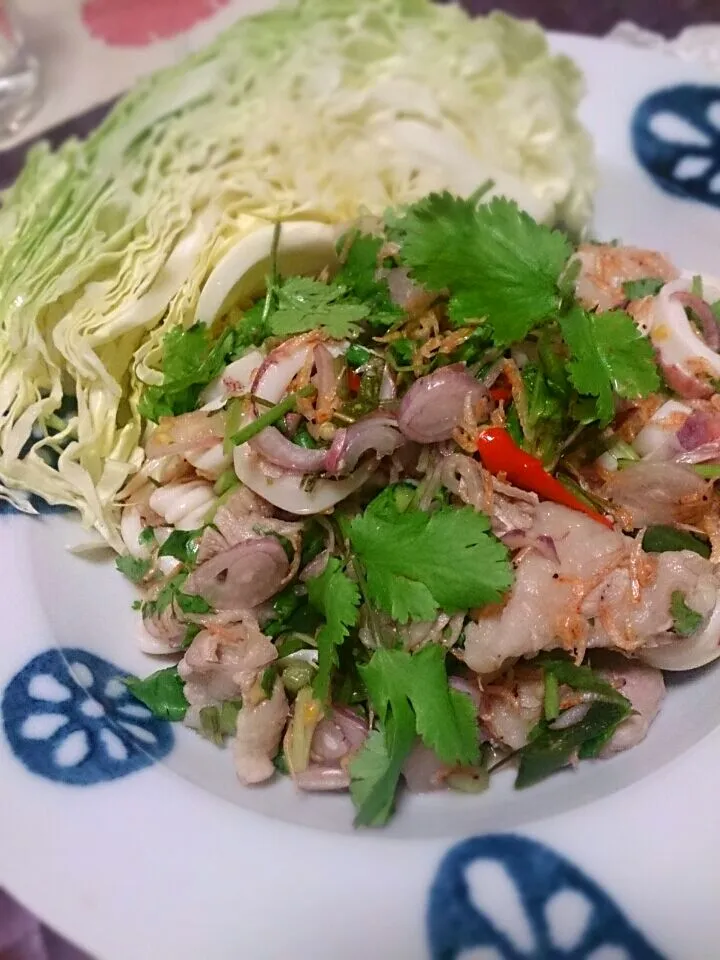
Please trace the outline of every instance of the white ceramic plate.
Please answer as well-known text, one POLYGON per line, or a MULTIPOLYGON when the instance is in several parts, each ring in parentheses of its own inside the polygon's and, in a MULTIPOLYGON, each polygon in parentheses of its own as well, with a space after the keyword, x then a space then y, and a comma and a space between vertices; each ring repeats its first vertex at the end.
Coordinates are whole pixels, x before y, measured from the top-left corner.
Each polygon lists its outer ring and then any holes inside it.
MULTIPOLYGON (((297 795, 287 780, 253 791, 237 785, 229 758, 190 732, 148 719, 114 679, 119 672, 149 673, 153 664, 135 649, 131 591, 110 565, 94 565, 65 553, 66 544, 82 538, 77 523, 53 513, 34 518, 0 515, 0 575, 4 611, 0 661, 0 883, 62 933, 104 960, 169 960, 304 957, 320 960, 383 958, 502 958, 579 957, 601 960, 714 957, 718 955, 717 862, 720 852, 720 729, 720 665, 670 680, 670 695, 645 744, 611 761, 584 764, 526 792, 513 792, 511 773, 499 775, 490 792, 477 798, 446 794, 407 799, 388 830, 353 832, 348 797, 297 795)), ((680 265, 717 273, 720 245, 720 89, 689 64, 595 40, 558 35, 554 46, 572 55, 586 72, 589 94, 582 113, 596 141, 601 175, 595 233, 666 250, 680 265)))

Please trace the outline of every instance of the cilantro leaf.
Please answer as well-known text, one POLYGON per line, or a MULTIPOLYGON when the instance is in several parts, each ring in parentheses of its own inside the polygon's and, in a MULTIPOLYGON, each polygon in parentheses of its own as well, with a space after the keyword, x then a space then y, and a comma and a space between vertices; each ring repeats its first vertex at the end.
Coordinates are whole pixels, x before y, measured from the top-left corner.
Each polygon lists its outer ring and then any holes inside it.
POLYGON ((199 710, 200 731, 204 736, 216 745, 221 746, 227 736, 235 735, 237 717, 242 705, 241 699, 235 701, 225 701, 220 704, 203 707, 199 710))
POLYGON ((278 289, 276 310, 269 319, 270 330, 277 336, 288 336, 320 328, 335 340, 356 336, 360 331, 357 323, 367 317, 369 310, 367 305, 345 300, 346 288, 336 285, 332 286, 306 277, 292 277, 278 289))
POLYGON ((445 192, 431 194, 409 207, 396 227, 402 239, 401 258, 418 281, 430 289, 448 289, 451 294, 449 308, 451 319, 458 324, 468 319, 488 318, 497 346, 505 346, 523 339, 533 328, 556 312, 560 302, 558 281, 571 253, 570 243, 562 234, 537 223, 513 202, 499 197, 479 206, 472 199, 463 199, 445 192))
POLYGON ((543 722, 531 732, 531 740, 519 752, 519 767, 515 785, 515 789, 522 789, 535 784, 567 765, 576 750, 583 756, 594 756, 610 738, 620 723, 630 715, 631 709, 628 701, 620 703, 603 700, 592 703, 584 718, 566 729, 552 729, 543 722))
MULTIPOLYGON (((367 320, 370 325, 377 327, 388 327, 404 316, 403 311, 391 301, 387 283, 376 279, 379 252, 385 241, 380 237, 357 233, 346 253, 344 261, 333 282, 351 293, 356 299, 369 306, 367 320)), ((346 246, 347 240, 343 236, 338 245, 340 251, 346 246)))
POLYGON ((182 564, 194 564, 199 547, 199 540, 202 530, 193 530, 189 531, 174 529, 157 552, 159 557, 169 556, 179 560, 182 564))
POLYGON ((184 683, 178 674, 177 666, 162 669, 143 679, 133 676, 126 676, 123 681, 132 695, 148 707, 155 717, 172 721, 179 721, 184 718, 188 707, 188 703, 184 694, 184 683))
POLYGON ((117 570, 127 577, 133 583, 138 584, 143 581, 150 569, 151 565, 151 561, 146 559, 139 559, 129 555, 124 555, 116 558, 115 562, 117 570))
POLYGON ((491 533, 488 518, 469 507, 460 509, 444 507, 431 514, 412 508, 400 513, 395 497, 395 487, 389 486, 371 502, 362 515, 355 517, 348 526, 349 536, 357 558, 365 568, 370 599, 398 622, 405 623, 409 620, 433 620, 439 607, 450 613, 498 601, 511 584, 512 576, 507 550, 491 533))
POLYGON ((614 414, 613 391, 623 398, 636 398, 645 396, 659 389, 660 382, 651 344, 641 333, 631 318, 624 312, 619 310, 603 313, 590 313, 577 307, 558 318, 563 337, 570 349, 572 358, 569 364, 570 377, 578 392, 596 398, 596 415, 601 424, 609 423, 614 414))
POLYGON ((141 532, 138 538, 139 544, 143 546, 155 545, 155 531, 153 527, 145 527, 141 532))
POLYGON ((322 575, 308 579, 307 586, 310 603, 324 616, 326 621, 317 634, 318 668, 313 685, 313 690, 315 697, 325 702, 329 697, 331 672, 339 663, 337 649, 348 636, 349 629, 357 623, 360 595, 357 585, 343 572, 341 563, 336 557, 330 557, 322 575))
POLYGON ((664 285, 665 281, 659 278, 651 277, 647 277, 639 279, 627 281, 623 283, 623 291, 626 297, 630 300, 638 299, 657 294, 664 285))
POLYGON ((412 718, 408 711, 404 718, 405 722, 392 721, 389 730, 380 729, 371 732, 363 747, 349 764, 351 798, 356 808, 355 826, 381 826, 390 818, 403 765, 414 743, 415 735, 412 718))
POLYGON ((356 825, 380 825, 390 816, 403 765, 418 733, 426 745, 448 764, 475 764, 480 756, 476 712, 468 697, 450 688, 444 662, 446 650, 436 645, 430 645, 414 654, 400 649, 391 650, 382 648, 375 651, 369 663, 360 669, 373 707, 379 719, 381 729, 373 733, 350 766, 352 798, 357 808, 356 825))
POLYGON ((688 606, 681 591, 673 591, 671 598, 671 614, 673 618, 673 629, 676 634, 683 637, 687 637, 695 633, 702 623, 704 619, 702 615, 688 606))
POLYGON ((233 330, 227 330, 219 339, 214 341, 209 328, 196 324, 186 329, 175 327, 166 334, 163 341, 163 384, 149 386, 143 391, 138 410, 142 416, 156 422, 163 416, 173 416, 196 410, 200 391, 220 373, 232 352, 234 340, 233 330))
POLYGON ((583 665, 577 665, 567 657, 548 655, 539 655, 535 662, 543 669, 546 674, 550 674, 557 680, 558 684, 563 684, 577 690, 587 691, 596 694, 605 701, 623 704, 628 704, 627 699, 609 682, 597 674, 591 667, 583 665))
POLYGON ((415 712, 417 730, 426 746, 430 747, 444 762, 472 765, 479 761, 478 731, 475 706, 469 696, 449 687, 445 663, 446 649, 436 644, 429 644, 411 657, 411 700, 415 712))
POLYGON ((413 654, 401 649, 377 649, 369 662, 361 671, 373 707, 383 723, 387 722, 389 712, 397 712, 408 700, 416 716, 416 728, 424 743, 446 763, 472 765, 478 761, 479 753, 477 721, 474 708, 468 697, 450 688, 445 666, 445 649, 433 643, 413 654))
POLYGON ((647 528, 642 541, 642 548, 647 552, 660 553, 670 551, 690 550, 709 560, 711 553, 711 547, 708 541, 686 531, 677 529, 669 525, 654 525, 647 528))

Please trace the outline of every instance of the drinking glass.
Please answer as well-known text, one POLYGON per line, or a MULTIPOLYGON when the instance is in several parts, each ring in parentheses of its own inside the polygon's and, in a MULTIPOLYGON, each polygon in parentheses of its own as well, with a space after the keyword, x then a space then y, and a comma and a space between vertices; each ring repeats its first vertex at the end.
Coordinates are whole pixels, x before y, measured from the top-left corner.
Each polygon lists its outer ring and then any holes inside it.
POLYGON ((0 0, 0 139, 4 139, 16 133, 34 112, 39 104, 39 71, 37 59, 27 50, 15 4, 12 0, 0 0))

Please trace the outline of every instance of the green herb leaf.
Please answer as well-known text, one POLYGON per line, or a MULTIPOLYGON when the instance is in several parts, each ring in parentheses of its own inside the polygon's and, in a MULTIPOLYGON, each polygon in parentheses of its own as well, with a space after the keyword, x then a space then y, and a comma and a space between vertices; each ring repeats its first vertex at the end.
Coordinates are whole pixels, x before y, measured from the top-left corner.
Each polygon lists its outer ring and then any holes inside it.
POLYGON ((573 689, 595 693, 605 701, 628 705, 627 699, 610 683, 597 674, 591 667, 576 664, 568 658, 555 656, 550 654, 543 654, 534 659, 534 663, 542 667, 546 675, 551 674, 556 680, 558 684, 563 684, 573 689))
POLYGON ((572 355, 569 367, 570 378, 579 393, 595 397, 596 415, 601 424, 609 423, 614 414, 614 393, 624 398, 637 398, 645 396, 659 389, 660 383, 651 343, 642 334, 629 316, 621 310, 604 313, 588 313, 577 306, 559 318, 562 333, 572 355))
POLYGON ((544 713, 546 720, 552 720, 558 717, 559 713, 559 686, 557 678, 551 671, 545 671, 544 676, 544 713))
POLYGON ((402 713, 400 719, 392 718, 387 728, 372 731, 360 751, 350 762, 349 769, 351 778, 350 789, 351 798, 356 809, 355 826, 381 826, 386 823, 392 814, 398 785, 404 763, 414 743, 415 733, 412 715, 409 709, 402 713))
POLYGON ((216 705, 203 707, 199 712, 200 728, 202 734, 218 746, 222 745, 225 737, 235 735, 237 715, 242 707, 242 700, 235 701, 226 701, 217 706, 216 705))
POLYGON ((445 667, 445 649, 431 644, 414 654, 402 650, 381 648, 375 651, 370 661, 361 671, 372 705, 382 722, 386 722, 390 713, 396 712, 408 700, 416 717, 416 728, 424 743, 446 763, 469 765, 478 762, 479 750, 476 712, 468 697, 450 688, 445 667))
POLYGON ((539 726, 527 745, 519 751, 519 767, 515 785, 517 790, 536 784, 568 764, 575 751, 582 753, 584 745, 591 744, 594 753, 599 742, 606 743, 620 723, 630 715, 632 709, 627 701, 623 703, 604 701, 592 702, 584 718, 572 726, 558 730, 550 729, 544 722, 539 726))
POLYGON ((711 556, 711 546, 708 542, 686 531, 677 529, 669 525, 656 525, 647 528, 643 537, 642 546, 645 551, 654 553, 671 552, 683 550, 690 550, 707 559, 711 556))
POLYGON ((450 315, 454 322, 486 318, 491 326, 496 344, 502 347, 521 340, 537 325, 555 314, 561 301, 557 283, 571 253, 569 241, 561 234, 537 223, 513 202, 503 198, 496 198, 483 205, 445 193, 431 194, 409 207, 396 225, 402 245, 401 260, 411 268, 414 277, 429 289, 450 291, 450 315))
POLYGON ((368 316, 369 308, 366 304, 347 301, 345 288, 337 285, 332 286, 306 277, 292 277, 278 289, 277 306, 269 321, 272 334, 284 337, 320 328, 334 339, 342 339, 355 336, 361 331, 357 324, 368 316))
POLYGON ((143 546, 153 545, 155 542, 155 531, 153 527, 145 527, 141 532, 138 538, 138 542, 143 546))
POLYGON ((272 665, 265 668, 261 676, 260 685, 263 692, 267 698, 270 698, 272 695, 277 675, 277 669, 272 665))
POLYGON ((214 340, 208 328, 197 324, 187 329, 175 328, 168 332, 163 341, 163 358, 162 362, 163 384, 146 387, 140 399, 139 410, 142 416, 156 422, 163 416, 173 416, 196 410, 201 390, 220 373, 233 351, 234 333, 228 329, 218 340, 214 340))
POLYGON ((628 281, 623 283, 623 291, 628 300, 633 300, 656 295, 664 285, 665 281, 659 278, 649 277, 628 281))
POLYGON ((487 517, 469 507, 460 509, 444 507, 431 514, 411 508, 401 512, 398 508, 394 487, 390 486, 371 502, 362 515, 355 517, 349 525, 348 532, 356 557, 366 570, 370 600, 400 623, 410 620, 433 620, 439 608, 451 613, 498 601, 512 583, 512 572, 506 548, 492 535, 487 517))
POLYGON ((336 558, 331 556, 321 576, 307 579, 307 586, 310 603, 324 616, 326 621, 317 634, 318 668, 313 684, 313 691, 316 698, 322 701, 327 701, 329 697, 332 670, 339 664, 337 649, 347 637, 350 629, 357 624, 360 595, 357 585, 343 572, 341 562, 336 558))
POLYGON ((403 764, 413 744, 417 732, 428 747, 436 752, 439 758, 449 764, 474 765, 480 760, 476 712, 468 697, 450 688, 444 662, 445 650, 437 645, 430 645, 414 654, 398 649, 392 650, 381 648, 374 652, 369 663, 360 669, 373 707, 379 719, 380 729, 371 735, 363 749, 350 765, 352 798, 357 808, 356 825, 377 825, 386 821, 391 813, 403 764))
POLYGON ((671 613, 674 622, 673 627, 673 631, 680 636, 687 637, 695 633, 704 621, 704 617, 699 613, 688 606, 681 591, 673 591, 671 598, 671 613))
POLYGON ((151 567, 151 560, 134 558, 130 555, 118 556, 115 561, 117 570, 134 583, 138 584, 142 582, 148 573, 151 567))
POLYGON ((449 686, 445 662, 446 650, 437 644, 429 644, 410 657, 411 688, 410 697, 415 713, 417 731, 425 744, 430 748, 445 762, 472 765, 479 761, 479 752, 477 712, 474 704, 469 696, 449 686))
POLYGON ((191 595, 178 591, 175 598, 178 606, 182 612, 186 613, 201 614, 210 612, 212 608, 204 598, 198 595, 191 595))
POLYGON ((345 354, 345 359, 349 366, 355 369, 367 363, 372 359, 373 355, 369 350, 357 344, 351 344, 345 354))
POLYGON ((158 671, 143 679, 132 676, 125 677, 123 681, 132 695, 148 707, 155 717, 171 721, 179 721, 183 719, 189 706, 184 694, 184 683, 178 674, 177 667, 173 666, 158 671))
POLYGON ((261 414, 235 434, 230 437, 231 446, 239 446, 247 442, 259 433, 266 427, 273 424, 281 419, 288 413, 296 409, 297 398, 305 397, 315 393, 316 388, 309 384, 296 392, 290 394, 261 414))
MULTIPOLYGON (((368 310, 365 320, 373 327, 388 327, 404 317, 403 311, 391 301, 386 281, 376 279, 379 252, 384 243, 384 238, 357 233, 344 257, 344 262, 334 280, 334 284, 347 291, 355 298, 367 306, 368 310)), ((347 237, 342 237, 337 245, 341 252, 347 245, 347 237)))
POLYGON ((183 564, 194 565, 199 547, 199 540, 202 530, 187 531, 174 529, 158 551, 158 557, 168 556, 179 560, 183 564))

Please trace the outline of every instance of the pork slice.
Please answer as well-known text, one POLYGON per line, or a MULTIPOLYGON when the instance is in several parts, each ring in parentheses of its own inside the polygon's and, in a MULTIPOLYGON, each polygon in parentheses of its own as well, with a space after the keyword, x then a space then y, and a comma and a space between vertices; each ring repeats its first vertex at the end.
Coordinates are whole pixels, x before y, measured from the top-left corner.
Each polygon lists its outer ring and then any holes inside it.
POLYGON ((289 708, 282 681, 278 678, 275 683, 271 697, 254 704, 245 705, 237 715, 236 736, 233 748, 236 773, 241 782, 247 785, 260 783, 271 778, 274 773, 273 759, 277 753, 289 713, 289 708))

